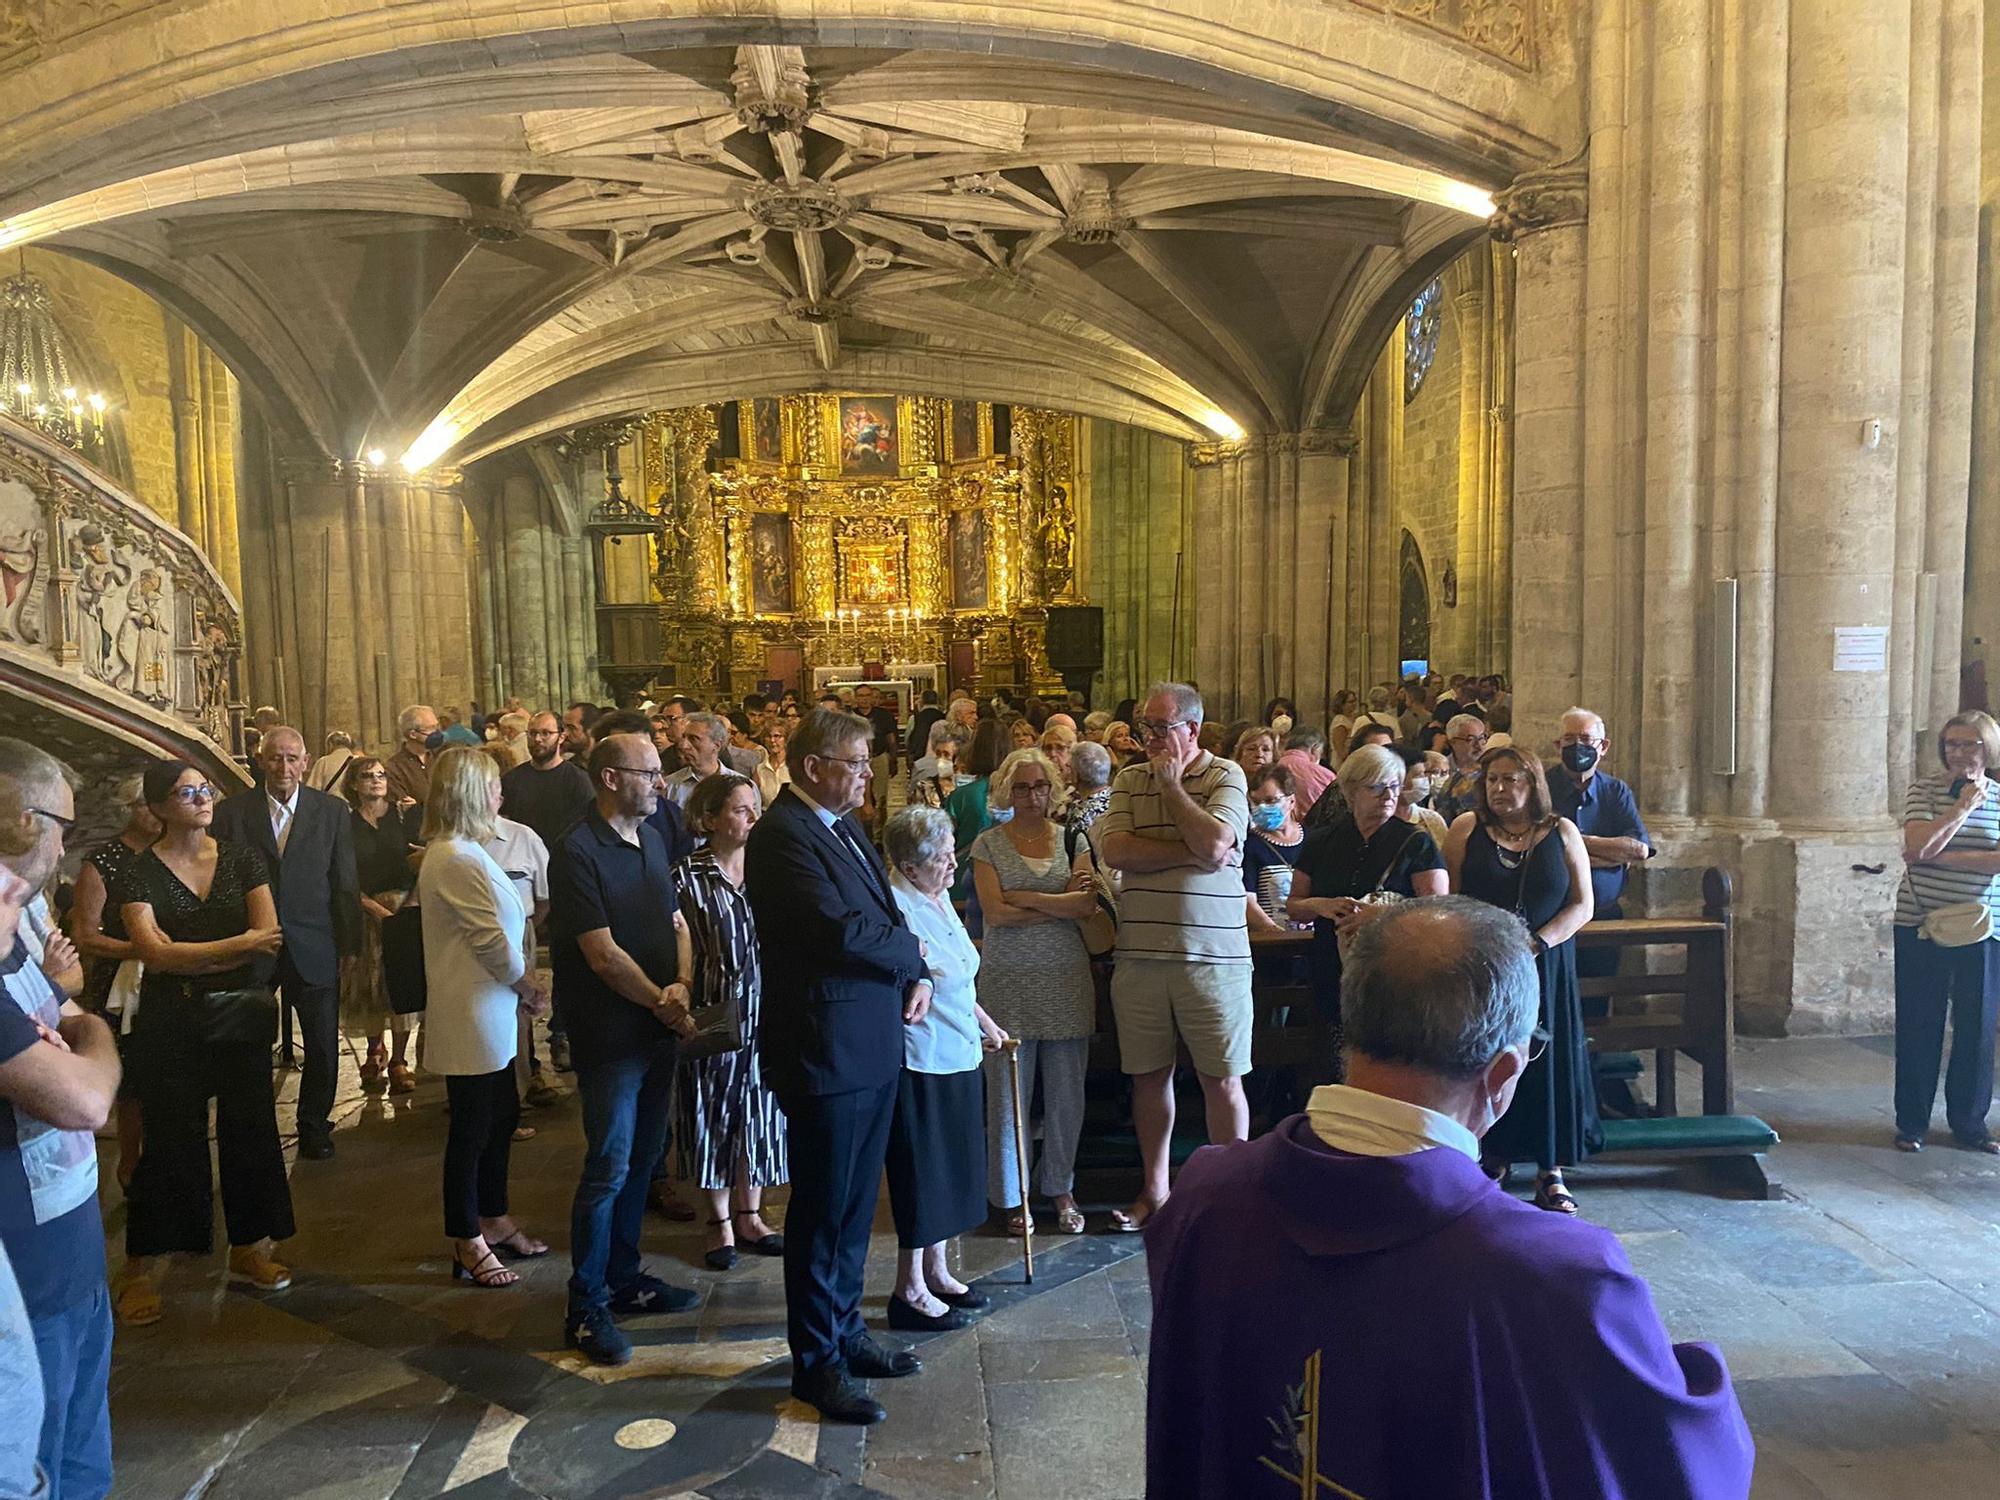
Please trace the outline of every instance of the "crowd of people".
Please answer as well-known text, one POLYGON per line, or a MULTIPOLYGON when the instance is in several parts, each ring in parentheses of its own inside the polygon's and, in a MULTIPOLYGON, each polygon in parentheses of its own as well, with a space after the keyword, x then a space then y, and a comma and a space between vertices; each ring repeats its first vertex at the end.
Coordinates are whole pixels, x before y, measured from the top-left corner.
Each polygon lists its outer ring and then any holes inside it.
MULTIPOLYGON (((509 1149, 571 1073, 585 1142, 568 1232, 567 1344, 605 1365, 631 1358, 621 1318, 690 1308, 699 1294, 647 1270, 641 1241, 648 1208, 701 1225, 704 1265, 726 1273, 746 1254, 782 1257, 794 1393, 834 1421, 881 1420, 865 1381, 913 1373, 917 1356, 874 1340, 859 1309, 877 1187, 886 1175, 900 1255, 888 1326, 912 1332, 963 1328, 987 1300, 951 1274, 948 1243, 991 1219, 1008 1234, 1087 1231, 1074 1180, 1101 985, 1106 991, 1138 1145, 1141 1191, 1103 1225, 1191 1255, 1200 1219, 1171 1175, 1178 1056, 1186 1050, 1212 1145, 1248 1141, 1255 982, 1303 977, 1333 1046, 1289 1135, 1367 1158, 1445 1144, 1482 1166, 1488 1187, 1532 1162, 1534 1208, 1569 1217, 1579 1206, 1564 1174, 1602 1141, 1575 936, 1587 922, 1618 915, 1628 873, 1654 852, 1631 788, 1604 769, 1611 742, 1601 716, 1579 707, 1517 744, 1504 678, 1424 678, 1341 696, 1323 729, 1275 697, 1255 723, 1212 724, 1194 687, 1168 682, 1105 713, 1083 701, 923 696, 904 719, 885 693, 749 696, 724 711, 682 695, 637 710, 508 708, 481 721, 413 704, 379 759, 333 733, 319 759, 271 710, 256 716, 255 785, 224 796, 191 764, 159 760, 121 790, 125 828, 84 860, 62 930, 46 900, 74 818, 72 777, 42 751, 0 739, 0 835, 0 923, 16 934, 0 1018, 0 1231, 39 1350, 45 1403, 37 1456, 57 1496, 103 1495, 111 1472, 104 1387, 113 1318, 134 1329, 159 1320, 174 1258, 209 1254, 218 1178, 232 1278, 266 1294, 290 1284, 279 1250, 295 1225, 269 1065, 283 1005, 301 1033, 297 1155, 328 1158, 342 1029, 356 1038, 363 1089, 406 1095, 424 1072, 443 1078, 450 1108, 440 1193, 454 1279, 497 1291, 551 1247, 509 1213, 509 1149), (91 1132, 114 1118, 128 1208, 123 1271, 107 1290, 91 1132), (1456 1010, 1414 1020, 1383 999, 1442 963, 1456 1010), (782 1227, 765 1218, 764 1192, 790 1187, 782 1227), (1383 1115, 1384 1078, 1416 1116, 1383 1115)), ((1955 1031, 1946 1107, 1955 1138, 1984 1151, 1999 977, 1991 931, 2000 813, 1988 792, 2000 729, 1970 713, 1940 735, 1941 774, 1912 789, 1897 936, 1897 1144, 1921 1150, 1948 1017, 1955 1031), (1939 910, 1969 903, 1988 913, 1974 948, 1939 910)), ((1159 1256, 1155 1290, 1184 1271, 1159 1256)))

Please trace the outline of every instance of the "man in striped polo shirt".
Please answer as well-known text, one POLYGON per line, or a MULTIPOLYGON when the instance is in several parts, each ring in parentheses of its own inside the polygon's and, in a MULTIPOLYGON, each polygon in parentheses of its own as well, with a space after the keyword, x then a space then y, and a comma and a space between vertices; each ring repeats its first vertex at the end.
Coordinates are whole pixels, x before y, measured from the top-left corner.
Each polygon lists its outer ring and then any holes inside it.
POLYGON ((1119 773, 1096 832, 1104 861, 1122 874, 1112 996, 1123 1070, 1132 1077, 1134 1118, 1146 1178, 1141 1195, 1128 1211, 1112 1215, 1118 1229, 1135 1233, 1168 1198, 1177 1032, 1201 1077, 1211 1144, 1247 1139, 1248 1111, 1240 1079, 1251 1066, 1252 971, 1240 866, 1248 822, 1247 786, 1241 768, 1198 747, 1204 709, 1198 692, 1183 683, 1155 685, 1131 726, 1150 758, 1119 773))

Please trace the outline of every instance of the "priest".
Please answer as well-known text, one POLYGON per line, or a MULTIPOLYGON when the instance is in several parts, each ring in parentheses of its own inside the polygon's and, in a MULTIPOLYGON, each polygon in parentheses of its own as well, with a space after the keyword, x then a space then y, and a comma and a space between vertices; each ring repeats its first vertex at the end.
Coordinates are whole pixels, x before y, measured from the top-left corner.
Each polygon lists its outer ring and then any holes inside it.
POLYGON ((1528 934, 1513 914, 1455 895, 1386 907, 1355 939, 1345 959, 1342 998, 1348 1082, 1314 1090, 1307 1109, 1256 1141, 1199 1150, 1145 1230, 1154 1310, 1148 1393, 1148 1498, 1423 1500, 1744 1500, 1750 1489, 1754 1449, 1720 1353, 1711 1344, 1673 1344, 1615 1236, 1590 1224, 1542 1212, 1505 1194, 1480 1168, 1478 1139, 1506 1110, 1521 1072, 1547 1038, 1535 1028, 1539 992, 1528 934))

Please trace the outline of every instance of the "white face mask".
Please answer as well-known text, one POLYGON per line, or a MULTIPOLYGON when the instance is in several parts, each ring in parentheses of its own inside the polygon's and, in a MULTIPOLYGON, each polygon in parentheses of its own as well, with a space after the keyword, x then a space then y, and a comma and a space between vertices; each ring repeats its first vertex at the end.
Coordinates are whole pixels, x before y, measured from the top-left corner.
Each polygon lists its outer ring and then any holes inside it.
POLYGON ((1274 716, 1271 727, 1281 737, 1288 734, 1294 722, 1290 715, 1281 714, 1274 716))

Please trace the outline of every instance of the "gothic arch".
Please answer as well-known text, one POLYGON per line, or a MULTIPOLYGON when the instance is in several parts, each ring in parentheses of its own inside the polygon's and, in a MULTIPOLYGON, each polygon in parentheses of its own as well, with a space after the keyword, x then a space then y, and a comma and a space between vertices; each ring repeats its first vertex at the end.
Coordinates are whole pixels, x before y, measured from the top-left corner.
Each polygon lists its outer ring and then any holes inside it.
POLYGON ((1402 534, 1399 562, 1398 623, 1398 661, 1430 660, 1432 635, 1431 624, 1430 591, 1427 572, 1420 547, 1411 532, 1406 529, 1402 534))

